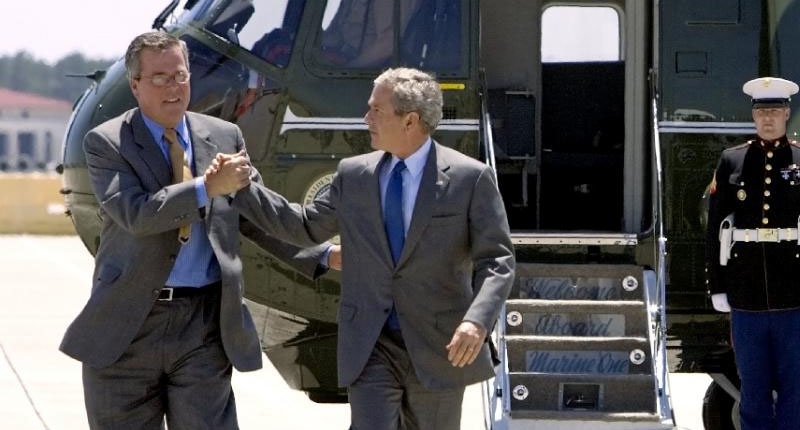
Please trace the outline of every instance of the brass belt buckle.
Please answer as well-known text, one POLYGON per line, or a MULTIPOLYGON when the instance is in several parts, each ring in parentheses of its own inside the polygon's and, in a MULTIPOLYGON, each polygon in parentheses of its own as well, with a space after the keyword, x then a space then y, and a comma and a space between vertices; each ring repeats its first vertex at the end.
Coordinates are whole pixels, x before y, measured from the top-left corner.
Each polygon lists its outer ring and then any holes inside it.
POLYGON ((757 231, 758 242, 778 242, 779 240, 778 234, 778 230, 773 228, 758 228, 757 231))

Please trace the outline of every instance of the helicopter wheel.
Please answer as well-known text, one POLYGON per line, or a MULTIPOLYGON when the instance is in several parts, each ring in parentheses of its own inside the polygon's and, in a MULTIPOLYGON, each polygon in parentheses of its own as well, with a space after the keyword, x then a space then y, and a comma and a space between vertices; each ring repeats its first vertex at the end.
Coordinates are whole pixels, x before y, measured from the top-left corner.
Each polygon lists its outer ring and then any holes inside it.
POLYGON ((703 401, 702 417, 705 430, 740 430, 739 415, 739 403, 732 398, 724 389, 715 382, 711 382, 705 394, 703 401))

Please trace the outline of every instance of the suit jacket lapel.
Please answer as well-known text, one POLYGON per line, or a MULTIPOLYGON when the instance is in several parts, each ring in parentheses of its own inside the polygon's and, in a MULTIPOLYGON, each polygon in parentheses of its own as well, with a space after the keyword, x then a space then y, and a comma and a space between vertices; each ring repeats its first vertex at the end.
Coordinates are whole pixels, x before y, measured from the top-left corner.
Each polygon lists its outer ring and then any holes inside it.
MULTIPOLYGON (((164 187, 172 183, 171 167, 167 161, 160 147, 160 142, 154 141, 153 136, 147 128, 141 115, 140 109, 134 109, 129 118, 129 122, 132 132, 133 140, 137 150, 136 154, 150 170, 160 186, 164 187)), ((120 151, 126 151, 125 142, 121 142, 121 146, 120 151)))
POLYGON ((365 185, 365 202, 368 202, 366 219, 373 220, 378 220, 378 222, 367 224, 373 226, 374 230, 372 236, 380 239, 379 245, 384 255, 384 259, 390 268, 394 266, 389 245, 384 226, 383 211, 380 184, 380 175, 385 164, 391 160, 391 154, 376 152, 374 157, 370 158, 361 174, 361 183, 365 185))
MULTIPOLYGON (((212 142, 210 131, 205 127, 205 123, 192 113, 187 111, 186 115, 188 127, 190 132, 195 172, 195 176, 199 176, 203 174, 218 152, 218 146, 212 142)), ((207 211, 207 215, 211 211, 214 199, 209 199, 207 211)), ((210 218, 206 217, 206 223, 210 218)))
POLYGON ((433 141, 423 172, 417 195, 409 230, 406 235, 404 247, 398 265, 402 264, 420 239, 430 220, 437 201, 449 185, 450 178, 446 173, 450 166, 448 162, 442 158, 438 152, 438 144, 433 141))

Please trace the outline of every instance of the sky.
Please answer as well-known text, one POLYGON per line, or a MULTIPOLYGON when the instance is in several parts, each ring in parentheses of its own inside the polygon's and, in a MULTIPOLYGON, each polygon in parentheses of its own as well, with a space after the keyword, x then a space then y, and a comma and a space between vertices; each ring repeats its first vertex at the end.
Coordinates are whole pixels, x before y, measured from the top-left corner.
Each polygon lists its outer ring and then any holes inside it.
MULTIPOLYGON (((137 35, 150 29, 156 16, 169 4, 171 0, 81 0, 77 1, 61 0, 0 0, 0 56, 9 55, 25 50, 35 58, 51 64, 70 53, 79 52, 92 59, 104 59, 121 57, 132 39, 137 35)), ((179 11, 185 2, 181 1, 179 11)))

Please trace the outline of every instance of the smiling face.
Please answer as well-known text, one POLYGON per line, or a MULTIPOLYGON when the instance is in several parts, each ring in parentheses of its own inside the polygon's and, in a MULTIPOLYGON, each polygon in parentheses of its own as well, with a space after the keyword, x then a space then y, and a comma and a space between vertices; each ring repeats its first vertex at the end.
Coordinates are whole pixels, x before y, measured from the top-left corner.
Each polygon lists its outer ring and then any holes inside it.
POLYGON ((182 84, 176 83, 173 77, 180 72, 188 73, 188 68, 181 47, 176 45, 165 49, 144 48, 139 54, 140 66, 140 74, 129 80, 130 86, 140 108, 145 115, 164 127, 169 128, 176 126, 188 108, 190 96, 190 86, 188 81, 182 84), (152 83, 151 77, 161 75, 170 78, 165 86, 157 86, 152 83))

